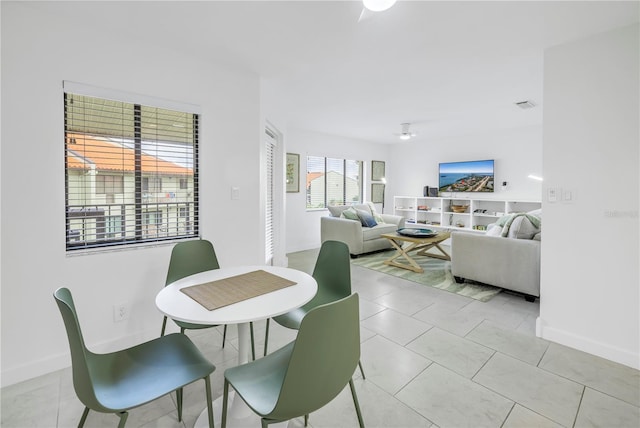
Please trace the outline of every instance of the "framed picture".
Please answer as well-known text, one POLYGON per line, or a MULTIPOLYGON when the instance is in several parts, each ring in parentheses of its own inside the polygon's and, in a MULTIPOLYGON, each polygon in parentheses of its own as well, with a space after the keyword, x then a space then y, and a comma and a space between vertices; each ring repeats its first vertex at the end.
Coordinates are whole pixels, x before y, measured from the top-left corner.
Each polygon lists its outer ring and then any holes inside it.
POLYGON ((372 165, 371 172, 371 180, 374 181, 381 181, 385 176, 385 162, 383 161, 372 161, 371 164, 372 165))
POLYGON ((379 183, 372 183, 371 186, 371 202, 376 203, 380 203, 384 204, 384 198, 385 184, 379 183))
POLYGON ((286 158, 286 193, 295 193, 299 192, 299 154, 287 153, 286 158))

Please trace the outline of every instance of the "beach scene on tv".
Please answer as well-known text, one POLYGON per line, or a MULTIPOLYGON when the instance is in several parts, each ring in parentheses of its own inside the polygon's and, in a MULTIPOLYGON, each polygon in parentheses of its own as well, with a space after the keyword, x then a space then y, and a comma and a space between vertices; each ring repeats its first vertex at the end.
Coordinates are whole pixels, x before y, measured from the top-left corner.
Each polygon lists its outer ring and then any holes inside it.
POLYGON ((439 192, 494 192, 494 160, 484 160, 482 161, 475 161, 444 163, 439 163, 439 192))

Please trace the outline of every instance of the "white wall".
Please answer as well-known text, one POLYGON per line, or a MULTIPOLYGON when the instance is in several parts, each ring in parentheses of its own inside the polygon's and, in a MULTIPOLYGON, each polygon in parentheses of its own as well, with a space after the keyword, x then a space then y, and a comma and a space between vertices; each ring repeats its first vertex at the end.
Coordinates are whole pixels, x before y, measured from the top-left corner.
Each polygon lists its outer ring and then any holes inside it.
POLYGON ((571 192, 571 201, 543 201, 544 223, 541 282, 541 310, 538 328, 542 337, 640 369, 639 341, 640 337, 639 266, 639 89, 639 26, 635 25, 579 41, 555 47, 545 52, 544 113, 544 165, 545 189, 553 188, 571 192))
MULTIPOLYGON (((298 153, 300 157, 300 193, 286 193, 286 225, 287 253, 320 247, 320 217, 328 215, 327 209, 310 211, 306 211, 306 156, 319 156, 364 161, 364 176, 365 180, 364 191, 365 200, 370 200, 370 194, 371 160, 386 161, 386 167, 389 168, 387 154, 390 148, 386 145, 316 133, 293 128, 288 128, 286 135, 286 148, 288 153, 298 153)), ((391 174, 387 168, 386 175, 391 174)), ((381 210, 381 204, 376 205, 381 210)), ((391 212, 386 208, 384 212, 391 212)))
MULTIPOLYGON (((107 3, 79 4, 61 14, 56 3, 2 2, 2 190, 2 273, 1 337, 2 341, 2 384, 6 385, 69 365, 68 346, 61 318, 51 294, 60 286, 69 287, 74 294, 88 344, 98 350, 158 336, 162 317, 153 304, 155 295, 164 284, 170 249, 169 245, 67 258, 65 250, 63 109, 62 80, 68 80, 202 106, 200 151, 201 229, 203 237, 213 241, 222 265, 261 263, 263 258, 259 208, 261 131, 258 76, 241 71, 221 68, 194 55, 188 55, 112 31, 111 25, 120 17, 107 3), (112 304, 129 301, 131 308, 130 320, 113 323, 112 304), (240 187, 240 200, 230 200, 231 186, 240 187)), ((153 18, 158 22, 171 21, 159 11, 153 18)))
MULTIPOLYGON (((537 126, 497 131, 483 134, 444 138, 426 142, 411 142, 394 144, 390 153, 391 171, 387 196, 423 196, 423 186, 438 187, 438 168, 440 162, 447 162, 495 159, 495 189, 494 193, 472 194, 458 194, 462 197, 468 196, 492 199, 541 200, 541 183, 526 177, 530 174, 542 175, 542 128, 537 126), (503 190, 501 184, 504 180, 508 182, 507 188, 503 190)), ((393 205, 390 199, 387 206, 393 205)))

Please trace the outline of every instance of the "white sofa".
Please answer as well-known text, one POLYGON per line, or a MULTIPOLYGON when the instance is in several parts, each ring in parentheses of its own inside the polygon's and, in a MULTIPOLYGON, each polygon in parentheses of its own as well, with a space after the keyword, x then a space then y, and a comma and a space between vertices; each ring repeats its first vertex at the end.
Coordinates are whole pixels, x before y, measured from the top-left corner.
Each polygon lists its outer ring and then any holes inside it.
POLYGON ((321 241, 333 240, 345 242, 349 246, 349 251, 352 257, 356 257, 362 254, 385 249, 392 248, 388 240, 380 236, 381 234, 394 232, 398 229, 404 227, 404 217, 388 214, 380 214, 375 211, 372 204, 358 204, 353 206, 356 209, 364 211, 383 222, 376 222, 376 226, 370 227, 363 226, 361 221, 345 218, 343 212, 351 207, 351 205, 329 206, 329 211, 330 215, 321 217, 321 241))
MULTIPOLYGON (((522 293, 528 301, 534 301, 536 297, 540 297, 540 265, 541 231, 526 221, 526 217, 522 217, 518 225, 512 223, 509 232, 502 236, 502 227, 497 226, 489 227, 486 235, 480 235, 466 232, 453 232, 451 238, 451 269, 456 282, 462 282, 466 279, 492 285, 522 293)), ((539 212, 532 212, 533 215, 540 216, 539 212)))

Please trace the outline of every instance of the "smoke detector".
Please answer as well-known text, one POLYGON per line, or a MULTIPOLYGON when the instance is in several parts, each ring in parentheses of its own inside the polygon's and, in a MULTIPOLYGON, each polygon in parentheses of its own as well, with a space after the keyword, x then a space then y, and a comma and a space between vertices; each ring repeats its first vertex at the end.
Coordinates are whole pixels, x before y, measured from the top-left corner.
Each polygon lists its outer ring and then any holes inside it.
POLYGON ((527 110, 525 109, 530 109, 535 107, 535 104, 532 102, 528 100, 526 100, 524 101, 516 102, 515 105, 522 109, 527 110))

